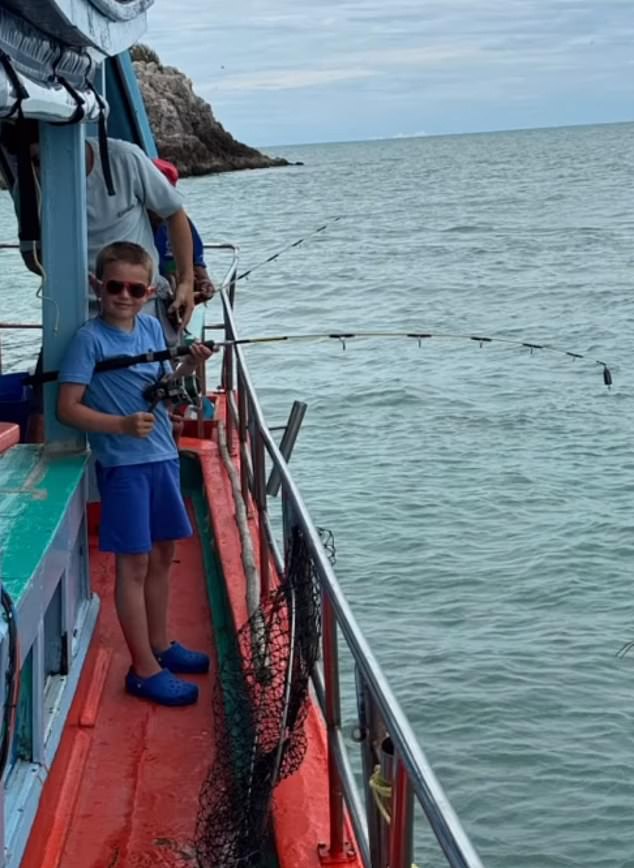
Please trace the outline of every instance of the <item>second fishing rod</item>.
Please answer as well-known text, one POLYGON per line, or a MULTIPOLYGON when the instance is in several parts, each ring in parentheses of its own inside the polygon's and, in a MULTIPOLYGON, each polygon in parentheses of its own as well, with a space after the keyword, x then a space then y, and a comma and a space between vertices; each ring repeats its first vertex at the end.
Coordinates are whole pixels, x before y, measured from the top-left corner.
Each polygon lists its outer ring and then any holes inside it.
MULTIPOLYGON (((459 340, 476 343, 481 347, 490 344, 500 344, 533 352, 540 351, 553 353, 575 360, 584 360, 602 369, 603 381, 608 388, 613 382, 611 371, 605 362, 574 351, 567 350, 547 344, 530 341, 523 341, 500 337, 491 337, 475 334, 463 334, 444 332, 414 331, 377 331, 322 332, 318 333, 261 336, 219 341, 209 340, 203 344, 213 352, 226 347, 298 341, 337 340, 345 350, 347 342, 356 338, 377 339, 404 339, 415 340, 420 347, 423 341, 434 339, 459 340)), ((138 364, 167 361, 190 355, 191 351, 189 345, 181 345, 166 349, 132 356, 120 356, 102 360, 95 365, 95 373, 111 371, 128 367, 138 364)), ((57 379, 59 371, 49 371, 24 377, 23 385, 30 385, 53 382, 57 379)))

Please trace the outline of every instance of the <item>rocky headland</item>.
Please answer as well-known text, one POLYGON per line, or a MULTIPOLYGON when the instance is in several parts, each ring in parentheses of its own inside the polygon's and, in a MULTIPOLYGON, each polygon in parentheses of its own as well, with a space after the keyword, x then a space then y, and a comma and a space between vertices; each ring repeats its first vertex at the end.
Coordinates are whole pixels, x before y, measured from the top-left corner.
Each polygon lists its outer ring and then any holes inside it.
POLYGON ((137 78, 140 86, 160 156, 176 164, 182 177, 237 170, 289 165, 287 160, 268 156, 234 139, 215 118, 211 106, 194 93, 192 81, 176 68, 162 65, 156 53, 145 45, 137 44, 131 51, 137 78))

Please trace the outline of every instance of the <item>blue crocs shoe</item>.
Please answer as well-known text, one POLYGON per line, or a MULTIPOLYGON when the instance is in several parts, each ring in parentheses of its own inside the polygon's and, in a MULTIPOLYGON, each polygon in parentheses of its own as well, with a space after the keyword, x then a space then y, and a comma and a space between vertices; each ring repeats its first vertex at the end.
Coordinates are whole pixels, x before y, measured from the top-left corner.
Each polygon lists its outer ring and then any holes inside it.
POLYGON ((126 677, 125 683, 126 691, 135 696, 149 700, 161 705, 170 706, 183 706, 195 703, 198 698, 198 687, 194 684, 189 683, 176 678, 168 670, 164 669, 154 675, 147 678, 138 677, 131 668, 126 677))
POLYGON ((203 674, 209 672, 209 656, 201 652, 193 651, 189 650, 177 642, 172 642, 167 650, 161 653, 155 654, 157 660, 161 666, 173 673, 186 674, 203 674))

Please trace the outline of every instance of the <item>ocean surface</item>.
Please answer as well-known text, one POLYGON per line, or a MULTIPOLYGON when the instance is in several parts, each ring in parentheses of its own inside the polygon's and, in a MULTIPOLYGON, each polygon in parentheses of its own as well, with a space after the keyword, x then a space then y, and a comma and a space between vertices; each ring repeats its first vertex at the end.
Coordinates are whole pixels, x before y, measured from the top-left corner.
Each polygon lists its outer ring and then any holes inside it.
MULTIPOLYGON (((249 347, 248 361, 271 425, 284 425, 293 398, 309 404, 291 466, 316 523, 334 531, 337 551, 337 574, 357 616, 458 815, 488 868, 632 868, 634 864, 634 655, 616 656, 623 644, 634 637, 634 124, 279 148, 274 149, 302 166, 184 180, 179 186, 206 241, 238 241, 245 270, 300 237, 307 240, 239 284, 238 312, 243 336, 332 331, 412 331, 505 337, 583 353, 588 359, 462 339, 388 339, 337 341, 282 343, 249 347), (607 363, 615 379, 609 391, 595 360, 607 363)), ((38 320, 37 286, 12 254, 2 253, 2 318, 38 320)), ((34 353, 33 333, 3 336, 4 368, 19 369, 34 353)), ((416 860, 421 868, 443 864, 429 837, 419 834, 416 860)), ((13 240, 16 229, 9 198, 0 196, 0 240, 13 240)), ((220 279, 227 261, 211 258, 211 272, 220 279)), ((208 321, 219 319, 219 304, 209 304, 208 321)), ((346 723, 352 726, 352 706, 347 698, 346 723)))

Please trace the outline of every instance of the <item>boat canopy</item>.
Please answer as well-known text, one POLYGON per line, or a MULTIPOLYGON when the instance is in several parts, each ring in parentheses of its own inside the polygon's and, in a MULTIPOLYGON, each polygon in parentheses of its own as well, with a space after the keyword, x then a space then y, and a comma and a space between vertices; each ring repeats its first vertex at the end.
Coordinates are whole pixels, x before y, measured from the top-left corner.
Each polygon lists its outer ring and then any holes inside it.
POLYGON ((0 118, 14 118, 19 106, 22 115, 46 121, 66 121, 75 119, 96 120, 100 110, 99 99, 93 89, 97 69, 105 58, 123 52, 138 39, 145 29, 145 12, 154 0, 32 0, 27 4, 17 0, 0 0, 0 118))

